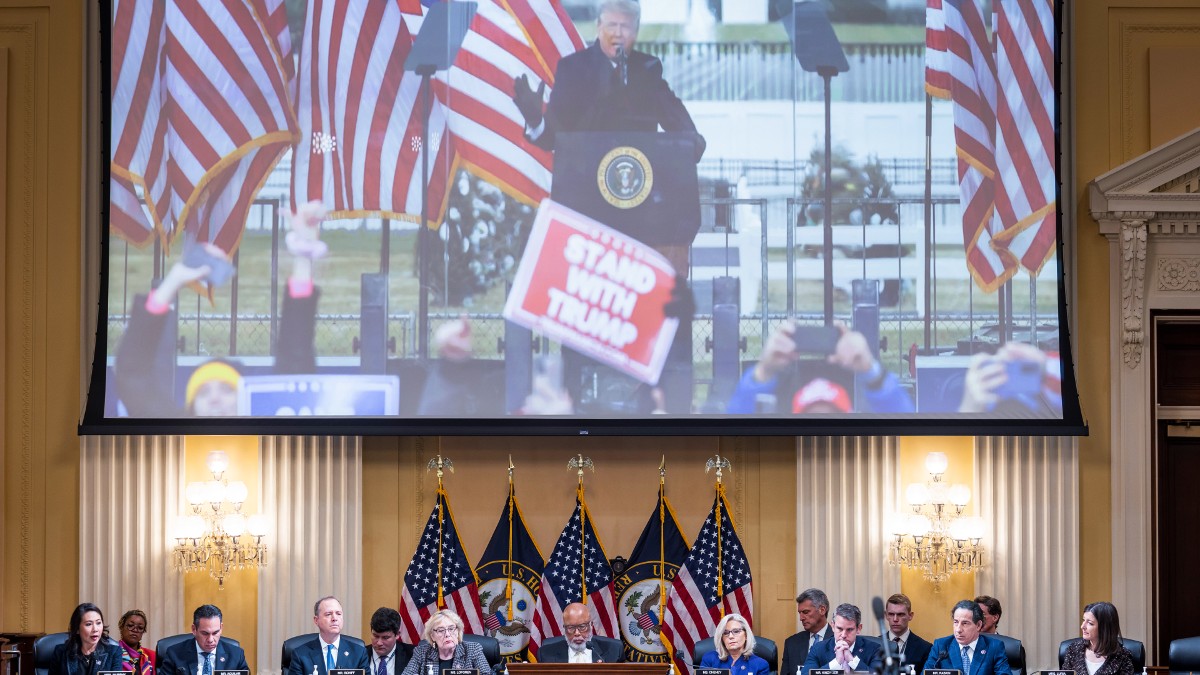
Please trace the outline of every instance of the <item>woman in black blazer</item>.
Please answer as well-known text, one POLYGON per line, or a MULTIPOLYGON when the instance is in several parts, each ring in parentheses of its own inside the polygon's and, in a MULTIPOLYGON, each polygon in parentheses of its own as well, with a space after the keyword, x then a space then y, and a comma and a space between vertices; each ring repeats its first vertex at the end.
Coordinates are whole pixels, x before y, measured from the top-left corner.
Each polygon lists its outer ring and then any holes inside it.
POLYGON ((1077 641, 1068 646, 1063 662, 1063 669, 1075 671, 1076 675, 1134 675, 1135 671, 1131 653, 1121 644, 1120 635, 1119 616, 1115 606, 1108 602, 1091 603, 1085 608, 1081 625, 1082 640, 1077 641))
POLYGON ((122 671, 121 648, 109 639, 101 610, 93 603, 83 603, 76 607, 70 618, 67 642, 55 648, 49 675, 92 675, 104 671, 122 671))

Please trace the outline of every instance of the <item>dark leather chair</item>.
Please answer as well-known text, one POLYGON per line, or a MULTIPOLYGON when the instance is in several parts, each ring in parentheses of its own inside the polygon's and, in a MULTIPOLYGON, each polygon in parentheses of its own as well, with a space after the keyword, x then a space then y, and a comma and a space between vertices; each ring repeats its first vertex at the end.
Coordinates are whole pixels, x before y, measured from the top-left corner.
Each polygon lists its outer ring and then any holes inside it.
MULTIPOLYGON (((776 644, 773 640, 755 635, 754 655, 762 658, 768 663, 771 675, 778 675, 778 649, 776 644)), ((710 637, 697 642, 693 651, 693 665, 698 667, 704 655, 709 652, 715 651, 715 641, 710 637)))
POLYGON ((489 664, 495 672, 503 670, 503 660, 500 650, 500 646, 497 638, 489 636, 470 634, 462 634, 462 642, 472 642, 478 644, 483 650, 484 655, 489 664))
MULTIPOLYGON (((623 642, 620 640, 597 635, 593 635, 589 640, 605 644, 609 644, 623 651, 624 647, 623 642)), ((542 644, 541 648, 558 644, 565 642, 566 636, 555 636, 547 638, 542 644)))
POLYGON ((1168 664, 1172 675, 1195 672, 1200 671, 1200 636, 1184 638, 1171 641, 1168 654, 1168 664))
POLYGON ((53 661, 54 649, 67 641, 68 636, 67 632, 47 634, 38 638, 33 642, 34 666, 35 675, 47 675, 53 661))
MULTIPOLYGON (((161 638, 156 644, 155 649, 156 655, 161 655, 167 650, 182 642, 195 638, 191 632, 161 638)), ((223 642, 227 642, 235 646, 240 647, 240 642, 230 637, 222 635, 220 639, 223 642)), ((161 656, 157 657, 161 660, 161 656)))
MULTIPOLYGON (((285 675, 289 667, 292 656, 296 648, 308 641, 317 638, 319 634, 316 632, 294 636, 285 640, 282 646, 281 661, 281 666, 282 670, 285 675)), ((366 647, 366 643, 362 640, 356 637, 343 634, 340 638, 361 646, 366 647)))
POLYGON ((1026 652, 1020 640, 1009 636, 996 634, 988 635, 989 637, 998 639, 1004 643, 1006 657, 1009 663, 1012 675, 1025 675, 1026 667, 1026 652))
MULTIPOLYGON (((1121 638, 1122 645, 1130 652, 1133 662, 1135 673, 1140 673, 1143 669, 1145 665, 1145 648, 1142 642, 1125 638, 1121 638)), ((1058 655, 1058 665, 1062 670, 1068 647, 1073 643, 1082 641, 1082 637, 1063 640, 1060 644, 1058 655)))

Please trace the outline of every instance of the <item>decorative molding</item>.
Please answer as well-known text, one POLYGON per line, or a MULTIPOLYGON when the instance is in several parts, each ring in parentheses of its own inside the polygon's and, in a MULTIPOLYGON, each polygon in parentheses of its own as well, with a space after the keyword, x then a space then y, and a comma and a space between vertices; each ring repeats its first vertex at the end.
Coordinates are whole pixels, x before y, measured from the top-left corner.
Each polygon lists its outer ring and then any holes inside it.
POLYGON ((1144 278, 1146 261, 1147 221, 1142 219, 1123 219, 1122 223, 1120 244, 1121 258, 1122 322, 1122 349, 1124 361, 1127 367, 1136 367, 1141 361, 1145 333, 1144 314, 1144 278))
POLYGON ((1200 258, 1160 256, 1157 261, 1156 277, 1158 281, 1157 289, 1166 292, 1180 292, 1195 293, 1200 292, 1200 258))
POLYGON ((1122 133, 1122 148, 1123 156, 1128 157, 1133 153, 1133 133, 1136 125, 1132 123, 1134 100, 1144 101, 1146 97, 1144 90, 1134 87, 1135 77, 1144 77, 1140 71, 1135 74, 1134 64, 1138 61, 1133 56, 1133 39, 1140 34, 1158 35, 1175 34, 1200 33, 1200 24, 1167 23, 1163 24, 1149 23, 1133 23, 1121 21, 1120 26, 1121 43, 1120 58, 1122 65, 1121 91, 1122 113, 1121 125, 1122 133))

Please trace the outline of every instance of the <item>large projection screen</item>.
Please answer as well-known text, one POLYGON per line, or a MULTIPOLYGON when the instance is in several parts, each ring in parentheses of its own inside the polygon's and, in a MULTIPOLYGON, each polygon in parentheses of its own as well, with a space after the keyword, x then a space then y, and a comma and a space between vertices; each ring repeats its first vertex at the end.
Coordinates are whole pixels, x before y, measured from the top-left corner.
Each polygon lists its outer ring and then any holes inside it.
POLYGON ((614 434, 1086 434, 1076 390, 1064 296, 1059 91, 1061 6, 1053 0, 836 0, 832 3, 771 0, 264 0, 101 0, 106 178, 101 313, 83 433, 614 434))

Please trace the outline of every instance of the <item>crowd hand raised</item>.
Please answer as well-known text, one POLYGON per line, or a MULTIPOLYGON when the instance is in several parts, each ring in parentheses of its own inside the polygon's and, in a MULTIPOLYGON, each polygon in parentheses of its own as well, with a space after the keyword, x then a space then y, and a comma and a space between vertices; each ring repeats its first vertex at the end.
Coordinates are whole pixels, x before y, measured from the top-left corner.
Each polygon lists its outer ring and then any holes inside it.
POLYGON ((543 103, 546 86, 544 81, 540 83, 536 91, 531 86, 527 75, 521 74, 514 81, 514 90, 512 99, 521 113, 527 126, 532 129, 540 125, 543 119, 543 103))
MULTIPOLYGON (((192 268, 181 261, 174 264, 157 287, 151 291, 150 296, 154 303, 163 306, 173 303, 180 289, 190 284, 202 281, 213 271, 207 264, 192 268)), ((211 255, 219 257, 227 257, 226 251, 211 243, 198 244, 204 247, 211 255)))
POLYGON ((773 378, 798 359, 799 355, 794 338, 795 324, 789 321, 776 329, 770 334, 764 346, 762 354, 754 369, 754 378, 759 382, 765 382, 773 378))
POLYGON ((834 352, 827 357, 828 362, 859 374, 868 372, 871 368, 874 361, 874 357, 865 337, 862 333, 850 329, 841 321, 834 324, 841 333, 834 352))
POLYGON ((284 209, 283 214, 289 230, 285 240, 289 253, 298 258, 318 259, 324 256, 328 251, 328 245, 319 239, 320 235, 320 226, 328 212, 322 202, 315 200, 304 204, 294 211, 284 209))
POLYGON ((1008 379, 1003 359, 985 354, 975 354, 971 359, 964 380, 963 398, 958 412, 986 412, 998 401, 996 390, 1008 379))
POLYGON ((464 362, 471 358, 472 348, 471 327, 467 318, 463 316, 456 320, 448 322, 438 327, 434 335, 434 346, 438 356, 452 362, 464 362))

